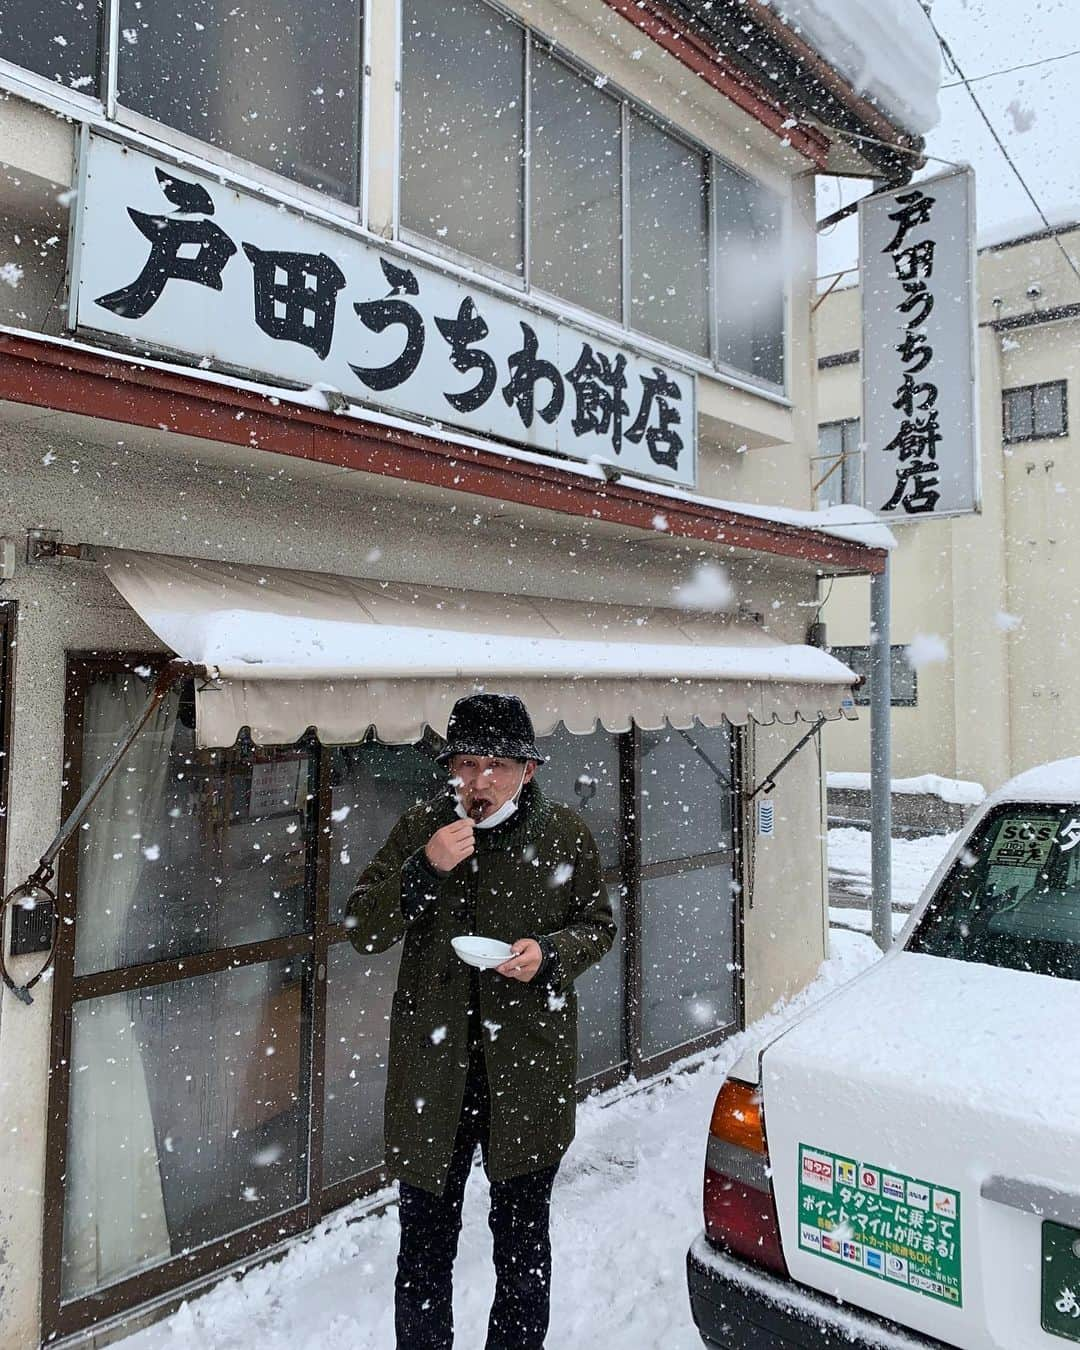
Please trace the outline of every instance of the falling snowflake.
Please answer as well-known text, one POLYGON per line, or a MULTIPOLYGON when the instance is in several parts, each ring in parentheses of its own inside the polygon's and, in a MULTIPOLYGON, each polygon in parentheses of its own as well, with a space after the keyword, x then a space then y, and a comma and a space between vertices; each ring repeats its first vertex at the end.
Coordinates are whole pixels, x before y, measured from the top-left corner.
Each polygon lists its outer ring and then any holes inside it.
POLYGON ((24 275, 24 271, 22 267, 13 262, 6 262, 0 266, 0 280, 12 288, 17 288, 24 275))
POLYGON ((905 649, 905 658, 912 669, 918 670, 925 666, 948 661, 948 648, 944 639, 937 634, 915 634, 912 641, 905 649))
POLYGON ((734 602, 734 591, 725 569, 718 564, 706 563, 699 566, 690 580, 677 587, 673 596, 675 604, 682 608, 709 610, 729 610, 734 602))

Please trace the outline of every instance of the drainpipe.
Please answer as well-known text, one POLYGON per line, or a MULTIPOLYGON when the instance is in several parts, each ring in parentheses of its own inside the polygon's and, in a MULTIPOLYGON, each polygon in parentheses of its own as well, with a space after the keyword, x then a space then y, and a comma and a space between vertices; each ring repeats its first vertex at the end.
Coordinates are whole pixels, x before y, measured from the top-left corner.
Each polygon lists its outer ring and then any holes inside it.
POLYGON ((890 559, 887 554, 882 572, 871 575, 870 614, 871 621, 869 675, 870 697, 871 780, 870 789, 872 912, 872 936, 881 951, 887 950, 892 942, 891 861, 891 720, 890 559))

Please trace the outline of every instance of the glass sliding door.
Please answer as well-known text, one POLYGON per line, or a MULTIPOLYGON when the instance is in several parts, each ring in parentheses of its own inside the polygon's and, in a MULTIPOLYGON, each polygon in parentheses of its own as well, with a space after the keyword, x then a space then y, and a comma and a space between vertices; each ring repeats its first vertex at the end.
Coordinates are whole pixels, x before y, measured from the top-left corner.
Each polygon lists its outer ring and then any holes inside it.
POLYGON ((639 888, 640 1054, 646 1064, 736 1025, 738 1007, 735 856, 732 734, 729 727, 707 728, 697 723, 687 730, 670 727, 640 733, 639 783, 640 849, 639 888))

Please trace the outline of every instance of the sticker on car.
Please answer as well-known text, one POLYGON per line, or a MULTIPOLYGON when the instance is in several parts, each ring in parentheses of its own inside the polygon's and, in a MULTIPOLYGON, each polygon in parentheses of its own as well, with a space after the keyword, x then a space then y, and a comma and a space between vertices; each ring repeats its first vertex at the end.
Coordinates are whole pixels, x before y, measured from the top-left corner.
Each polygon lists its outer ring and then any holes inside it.
POLYGON ((937 1183, 884 1170, 878 1163, 835 1154, 799 1143, 799 1248, 816 1256, 959 1308, 962 1304, 961 1265, 961 1216, 959 1192, 937 1183))

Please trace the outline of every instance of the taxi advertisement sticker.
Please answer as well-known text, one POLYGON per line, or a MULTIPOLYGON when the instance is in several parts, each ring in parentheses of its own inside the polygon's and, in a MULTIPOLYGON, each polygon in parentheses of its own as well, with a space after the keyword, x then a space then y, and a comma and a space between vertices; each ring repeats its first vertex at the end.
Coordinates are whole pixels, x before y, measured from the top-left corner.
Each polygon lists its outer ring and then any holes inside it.
POLYGON ((960 1197, 957 1191, 867 1162, 799 1144, 799 1248, 881 1280, 958 1307, 962 1306, 960 1197))

